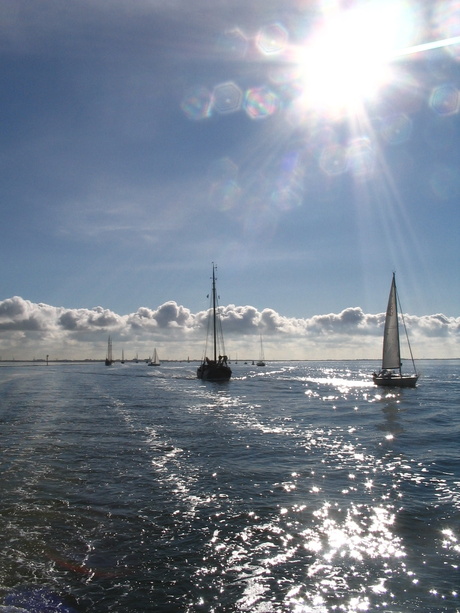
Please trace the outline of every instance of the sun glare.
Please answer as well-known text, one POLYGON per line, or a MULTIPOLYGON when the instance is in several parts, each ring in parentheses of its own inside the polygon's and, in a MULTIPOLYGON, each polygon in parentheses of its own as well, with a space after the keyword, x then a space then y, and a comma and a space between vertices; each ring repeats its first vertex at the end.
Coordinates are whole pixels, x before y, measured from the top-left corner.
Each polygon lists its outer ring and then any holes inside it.
POLYGON ((391 77, 391 62, 395 56, 395 50, 410 44, 413 30, 413 20, 409 19, 410 13, 407 3, 388 1, 369 2, 351 9, 324 16, 323 22, 305 47, 300 53, 299 62, 303 69, 303 77, 305 88, 305 102, 308 106, 332 113, 355 112, 365 100, 372 97, 391 77))

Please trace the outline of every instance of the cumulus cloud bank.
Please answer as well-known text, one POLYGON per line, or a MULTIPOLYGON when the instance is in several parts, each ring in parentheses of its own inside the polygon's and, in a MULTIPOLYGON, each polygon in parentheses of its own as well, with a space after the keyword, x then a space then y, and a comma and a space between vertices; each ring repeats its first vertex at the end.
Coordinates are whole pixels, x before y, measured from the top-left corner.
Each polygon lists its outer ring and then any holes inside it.
MULTIPOLYGON (((201 358, 207 322, 207 310, 195 313, 173 301, 168 301, 154 309, 143 307, 127 315, 121 315, 102 307, 70 309, 32 302, 17 296, 0 301, 0 356, 2 360, 43 358, 46 354, 55 359, 103 358, 108 335, 112 337, 115 350, 136 353, 143 357, 151 354, 154 346, 161 348, 162 357, 169 359, 201 358)), ((259 334, 263 334, 267 359, 336 359, 379 358, 385 313, 367 314, 359 307, 349 307, 338 313, 331 313, 305 318, 286 317, 269 308, 260 311, 252 306, 238 306, 231 304, 220 308, 225 336, 227 353, 249 359, 257 353, 259 334)), ((421 316, 406 315, 405 320, 417 357, 448 358, 460 356, 460 318, 448 317, 442 314, 421 316)))

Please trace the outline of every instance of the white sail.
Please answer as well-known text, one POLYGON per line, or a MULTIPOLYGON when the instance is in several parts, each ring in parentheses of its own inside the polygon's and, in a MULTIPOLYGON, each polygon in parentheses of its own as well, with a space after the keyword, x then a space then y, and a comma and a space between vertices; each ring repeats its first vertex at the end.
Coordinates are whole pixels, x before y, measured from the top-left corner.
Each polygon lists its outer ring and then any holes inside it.
POLYGON ((259 359, 257 363, 257 366, 265 366, 265 362, 263 344, 262 336, 260 333, 260 355, 259 359))
POLYGON ((160 364, 160 362, 157 350, 156 351, 156 347, 154 350, 153 356, 149 362, 148 363, 149 366, 159 366, 160 364))
POLYGON ((395 278, 393 274, 393 278, 388 303, 385 323, 383 343, 383 348, 382 369, 399 369, 401 365, 399 333, 396 290, 395 278))
POLYGON ((398 300, 395 279, 394 272, 390 292, 385 321, 383 343, 382 368, 379 373, 373 373, 373 380, 376 385, 391 387, 416 387, 418 377, 408 337, 403 315, 401 312, 401 319, 406 334, 406 338, 410 353, 414 370, 414 374, 410 375, 403 375, 401 369, 402 365, 401 360, 399 331, 398 300))

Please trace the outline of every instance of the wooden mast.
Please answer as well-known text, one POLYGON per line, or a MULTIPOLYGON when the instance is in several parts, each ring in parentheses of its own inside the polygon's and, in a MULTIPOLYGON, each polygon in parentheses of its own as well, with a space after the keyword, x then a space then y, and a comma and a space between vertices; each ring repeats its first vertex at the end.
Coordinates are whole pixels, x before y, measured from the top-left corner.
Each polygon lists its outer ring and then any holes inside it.
POLYGON ((217 337, 216 314, 216 298, 215 275, 215 266, 213 262, 213 278, 212 276, 213 282, 212 288, 213 308, 213 349, 214 357, 213 355, 214 362, 217 362, 217 337))

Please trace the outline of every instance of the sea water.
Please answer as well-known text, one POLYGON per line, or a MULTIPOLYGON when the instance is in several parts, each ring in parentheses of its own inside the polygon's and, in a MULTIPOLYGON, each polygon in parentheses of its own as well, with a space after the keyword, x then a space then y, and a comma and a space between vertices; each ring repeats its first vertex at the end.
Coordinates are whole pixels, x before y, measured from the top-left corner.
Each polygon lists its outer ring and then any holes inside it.
POLYGON ((359 612, 460 612, 460 482, 459 437, 460 361, 420 361, 421 375, 417 389, 377 389, 370 381, 375 362, 268 362, 265 367, 234 363, 231 382, 220 384, 196 380, 196 363, 166 363, 153 368, 144 364, 1 364, 0 375, 1 496, 0 501, 0 612, 225 612, 359 612))

